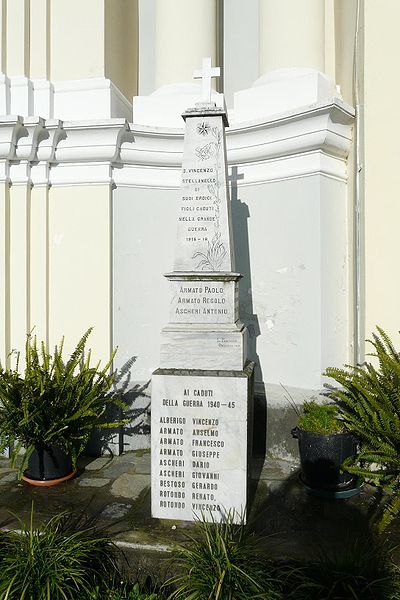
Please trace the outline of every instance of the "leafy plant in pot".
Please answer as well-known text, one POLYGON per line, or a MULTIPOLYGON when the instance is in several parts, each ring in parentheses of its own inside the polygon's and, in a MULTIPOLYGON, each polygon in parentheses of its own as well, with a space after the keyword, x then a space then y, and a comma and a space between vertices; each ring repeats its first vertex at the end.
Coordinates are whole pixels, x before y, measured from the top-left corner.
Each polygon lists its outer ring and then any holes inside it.
POLYGON ((314 399, 304 403, 303 414, 299 414, 298 426, 292 430, 292 436, 298 439, 301 465, 301 479, 306 486, 312 489, 331 491, 341 490, 351 488, 354 483, 354 476, 348 472, 342 470, 341 466, 345 460, 356 455, 357 451, 357 441, 352 432, 346 429, 345 424, 340 418, 339 407, 335 404, 327 403, 319 404, 314 399))
POLYGON ((115 350, 104 368, 100 370, 100 362, 94 367, 90 366, 91 350, 85 351, 86 343, 92 328, 85 332, 67 361, 62 359, 64 338, 51 356, 43 342, 38 345, 36 337, 28 336, 25 351, 25 368, 23 376, 18 371, 19 356, 15 368, 3 369, 0 365, 0 452, 9 446, 12 450, 12 465, 20 458, 19 473, 26 481, 38 485, 54 485, 75 475, 77 457, 83 452, 93 428, 115 428, 127 421, 106 422, 102 419, 107 407, 111 404, 124 408, 119 399, 110 392, 115 376, 109 371, 115 354, 115 350))
POLYGON ((349 472, 368 479, 390 494, 379 518, 379 529, 384 530, 400 512, 400 354, 383 328, 377 327, 377 333, 372 333, 372 340, 367 340, 372 346, 374 351, 368 355, 373 357, 373 361, 355 366, 345 365, 343 369, 327 368, 324 374, 336 381, 337 386, 326 384, 329 396, 339 405, 342 417, 347 427, 352 430, 360 441, 361 449, 358 457, 348 457, 345 465, 349 472))

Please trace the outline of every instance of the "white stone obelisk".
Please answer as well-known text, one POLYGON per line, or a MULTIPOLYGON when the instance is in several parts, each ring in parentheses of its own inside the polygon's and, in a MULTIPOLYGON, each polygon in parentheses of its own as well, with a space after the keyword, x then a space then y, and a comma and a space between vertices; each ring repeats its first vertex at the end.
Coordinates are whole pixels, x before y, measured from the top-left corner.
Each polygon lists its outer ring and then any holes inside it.
POLYGON ((160 367, 152 377, 152 513, 154 517, 190 520, 203 513, 217 520, 228 510, 234 510, 237 516, 244 512, 247 502, 247 461, 250 436, 248 430, 253 364, 246 362, 247 346, 247 330, 239 320, 238 283, 241 276, 235 272, 229 195, 228 191, 225 134, 226 112, 211 102, 211 78, 219 74, 219 69, 212 68, 210 59, 204 59, 202 74, 202 102, 184 112, 185 130, 182 170, 182 182, 177 204, 177 234, 173 272, 166 275, 171 283, 171 298, 169 324, 163 329, 160 367))

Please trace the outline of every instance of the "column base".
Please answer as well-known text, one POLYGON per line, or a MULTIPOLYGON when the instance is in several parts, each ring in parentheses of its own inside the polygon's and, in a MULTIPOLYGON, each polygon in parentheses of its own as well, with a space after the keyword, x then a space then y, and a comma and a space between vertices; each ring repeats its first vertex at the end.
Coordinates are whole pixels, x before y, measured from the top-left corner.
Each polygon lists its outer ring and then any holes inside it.
POLYGON ((34 101, 33 90, 33 85, 31 80, 24 76, 10 77, 11 114, 26 116, 33 116, 34 101))
POLYGON ((54 82, 54 117, 63 120, 88 120, 117 118, 124 118, 131 122, 132 118, 132 107, 130 103, 110 80, 102 77, 96 78, 78 80, 54 82))
POLYGON ((325 74, 313 69, 299 68, 283 68, 266 73, 255 82, 251 88, 239 91, 234 94, 234 122, 243 122, 255 119, 266 118, 292 110, 312 105, 319 102, 331 100, 341 96, 334 84, 325 74))
POLYGON ((33 99, 34 109, 33 114, 47 119, 53 117, 54 113, 54 86, 49 80, 43 79, 37 79, 32 81, 33 87, 33 99))
POLYGON ((4 73, 0 73, 0 115, 6 115, 10 114, 11 98, 10 85, 10 81, 8 77, 4 73))

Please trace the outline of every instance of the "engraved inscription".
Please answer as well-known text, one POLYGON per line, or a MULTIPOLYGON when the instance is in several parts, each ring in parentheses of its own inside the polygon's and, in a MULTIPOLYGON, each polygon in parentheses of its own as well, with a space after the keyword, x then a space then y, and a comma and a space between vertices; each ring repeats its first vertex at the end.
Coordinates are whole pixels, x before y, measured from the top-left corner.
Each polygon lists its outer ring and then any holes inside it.
POLYGON ((219 117, 206 121, 194 118, 186 133, 182 171, 180 196, 178 204, 177 227, 177 253, 175 257, 177 270, 218 271, 229 271, 231 266, 230 251, 227 186, 226 182, 223 128, 219 117))
POLYGON ((198 281, 190 282, 182 282, 172 281, 172 296, 170 308, 170 323, 188 322, 201 323, 234 323, 238 317, 238 310, 235 297, 236 293, 236 285, 234 281, 226 282, 198 281))
MULTIPOLYGON (((173 510, 174 518, 188 519, 188 514, 210 512, 219 519, 221 511, 226 508, 226 490, 229 489, 231 468, 227 470, 226 465, 232 452, 232 443, 237 441, 226 437, 226 426, 237 418, 238 408, 235 399, 227 399, 220 389, 199 380, 200 386, 193 381, 188 384, 181 386, 158 403, 159 409, 157 436, 158 440, 157 472, 158 476, 157 497, 153 499, 160 509, 173 510)), ((214 288, 213 293, 219 292, 214 288)))

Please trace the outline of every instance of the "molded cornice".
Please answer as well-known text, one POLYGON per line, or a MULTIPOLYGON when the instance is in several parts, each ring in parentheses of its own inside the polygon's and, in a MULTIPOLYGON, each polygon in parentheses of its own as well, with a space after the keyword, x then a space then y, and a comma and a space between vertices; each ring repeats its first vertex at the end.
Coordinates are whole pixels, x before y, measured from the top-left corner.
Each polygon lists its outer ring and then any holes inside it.
MULTIPOLYGON (((32 167, 32 178, 34 185, 62 185, 108 183, 129 186, 172 188, 179 186, 183 144, 183 129, 168 129, 131 125, 124 119, 112 119, 96 121, 76 121, 62 122, 37 118, 5 117, 0 123, 0 160, 29 163, 32 167)), ((227 129, 227 153, 230 166, 239 165, 246 173, 245 184, 255 184, 273 180, 310 175, 318 173, 346 181, 346 160, 350 149, 354 109, 337 99, 328 102, 317 104, 276 116, 272 119, 237 124, 227 129)))

